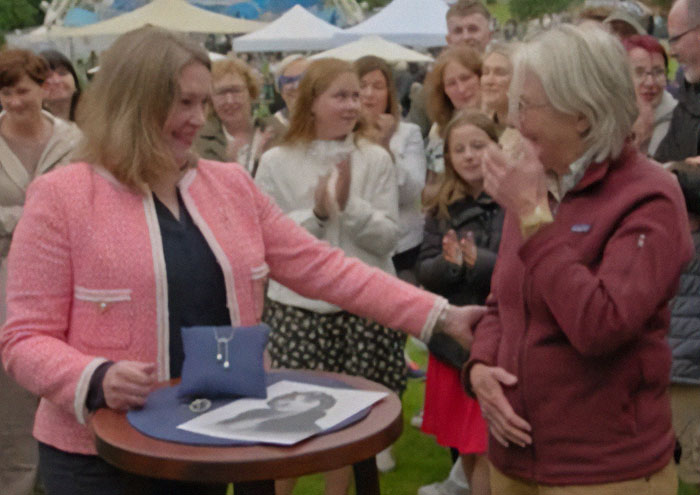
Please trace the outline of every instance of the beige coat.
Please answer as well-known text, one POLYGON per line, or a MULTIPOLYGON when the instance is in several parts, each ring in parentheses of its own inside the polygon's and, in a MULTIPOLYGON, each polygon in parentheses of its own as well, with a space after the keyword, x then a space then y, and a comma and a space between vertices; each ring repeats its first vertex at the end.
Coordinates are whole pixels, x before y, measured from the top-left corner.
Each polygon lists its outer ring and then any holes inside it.
MULTIPOLYGON (((57 118, 47 112, 43 112, 44 116, 51 120, 54 127, 53 132, 43 152, 33 175, 29 174, 19 159, 13 152, 4 139, 0 135, 0 258, 4 259, 8 253, 13 231, 22 212, 27 188, 33 179, 59 165, 68 164, 70 153, 74 148, 82 135, 76 125, 57 118)), ((0 120, 4 117, 5 113, 0 113, 0 120)))
MULTIPOLYGON (((19 159, 10 148, 5 140, 0 135, 0 325, 5 321, 5 296, 6 258, 11 242, 14 229, 22 213, 26 192, 29 185, 34 178, 50 170, 57 165, 68 163, 70 153, 76 145, 82 134, 76 125, 59 119, 44 110, 43 114, 54 124, 53 133, 46 146, 33 175, 29 174, 19 159)), ((0 119, 4 118, 5 112, 0 113, 0 119)))

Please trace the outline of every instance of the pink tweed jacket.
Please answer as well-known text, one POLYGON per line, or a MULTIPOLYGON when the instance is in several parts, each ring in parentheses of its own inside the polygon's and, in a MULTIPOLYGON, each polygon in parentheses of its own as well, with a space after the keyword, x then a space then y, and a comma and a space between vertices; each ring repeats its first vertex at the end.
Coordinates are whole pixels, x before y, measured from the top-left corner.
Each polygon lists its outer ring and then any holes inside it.
MULTIPOLYGON (((79 162, 37 178, 29 189, 24 212, 15 232, 9 258, 8 317, 0 339, 3 365, 19 383, 41 397, 33 433, 38 440, 70 453, 95 454, 93 442, 85 423, 88 415, 84 406, 90 378, 97 367, 106 360, 136 360, 157 363, 159 380, 169 379, 167 280, 160 232, 152 196, 137 193, 121 185, 106 170, 79 162)), ((364 264, 315 239, 281 212, 271 199, 259 191, 240 166, 202 160, 177 184, 185 204, 222 267, 226 284, 228 306, 233 325, 250 325, 259 322, 267 275, 307 297, 324 299, 350 311, 416 335, 427 335, 447 301, 417 289, 364 264)))

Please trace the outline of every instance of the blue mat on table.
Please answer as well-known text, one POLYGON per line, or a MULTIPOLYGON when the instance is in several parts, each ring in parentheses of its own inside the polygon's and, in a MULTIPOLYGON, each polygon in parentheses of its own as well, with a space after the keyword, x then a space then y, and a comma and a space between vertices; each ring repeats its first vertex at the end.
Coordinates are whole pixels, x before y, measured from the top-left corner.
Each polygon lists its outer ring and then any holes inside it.
MULTIPOLYGON (((129 411, 126 416, 130 424, 137 430, 147 436, 161 440, 190 445, 213 446, 234 446, 253 445, 257 442, 234 440, 209 436, 178 429, 177 426, 200 415, 205 412, 196 413, 191 411, 189 407, 190 401, 178 397, 179 384, 175 386, 157 389, 150 394, 143 408, 129 411)), ((304 373, 297 373, 293 371, 269 372, 266 377, 268 386, 282 380, 288 380, 322 386, 341 388, 353 388, 341 381, 326 377, 314 377, 304 373)), ((366 417, 371 410, 371 406, 355 414, 344 421, 320 434, 330 433, 344 428, 366 417)), ((212 405, 205 413, 231 403, 231 398, 211 399, 212 405)))

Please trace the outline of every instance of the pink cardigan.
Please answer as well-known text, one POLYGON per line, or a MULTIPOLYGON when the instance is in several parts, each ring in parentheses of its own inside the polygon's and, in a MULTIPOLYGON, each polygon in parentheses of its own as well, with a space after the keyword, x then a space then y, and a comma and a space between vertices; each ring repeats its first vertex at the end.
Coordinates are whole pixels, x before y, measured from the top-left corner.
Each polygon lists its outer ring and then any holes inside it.
MULTIPOLYGON (((84 406, 90 378, 97 367, 106 360, 137 360, 157 363, 159 380, 169 379, 168 307, 165 266, 158 222, 152 196, 139 194, 124 187, 104 170, 81 162, 57 170, 36 179, 29 189, 23 216, 16 229, 9 257, 8 317, 0 339, 4 367, 20 384, 41 397, 34 428, 36 439, 68 452, 95 454, 93 442, 85 423, 87 413, 84 406)), ((178 183, 185 205, 207 241, 222 268, 226 284, 228 306, 233 326, 259 323, 267 274, 306 297, 321 298, 353 312, 424 337, 432 328, 445 300, 417 289, 364 264, 315 239, 281 212, 272 200, 257 189, 250 178, 239 166, 203 160, 178 183)))

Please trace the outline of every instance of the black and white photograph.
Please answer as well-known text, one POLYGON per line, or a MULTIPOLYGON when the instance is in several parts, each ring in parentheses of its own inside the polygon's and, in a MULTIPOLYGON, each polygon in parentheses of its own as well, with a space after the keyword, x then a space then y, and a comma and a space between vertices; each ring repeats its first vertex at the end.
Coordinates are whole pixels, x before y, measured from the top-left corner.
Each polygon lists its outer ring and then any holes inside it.
POLYGON ((179 425, 178 428, 192 432, 211 436, 237 440, 286 445, 291 445, 317 434, 330 429, 385 397, 387 393, 321 386, 284 380, 268 386, 267 399, 240 399, 179 425))

